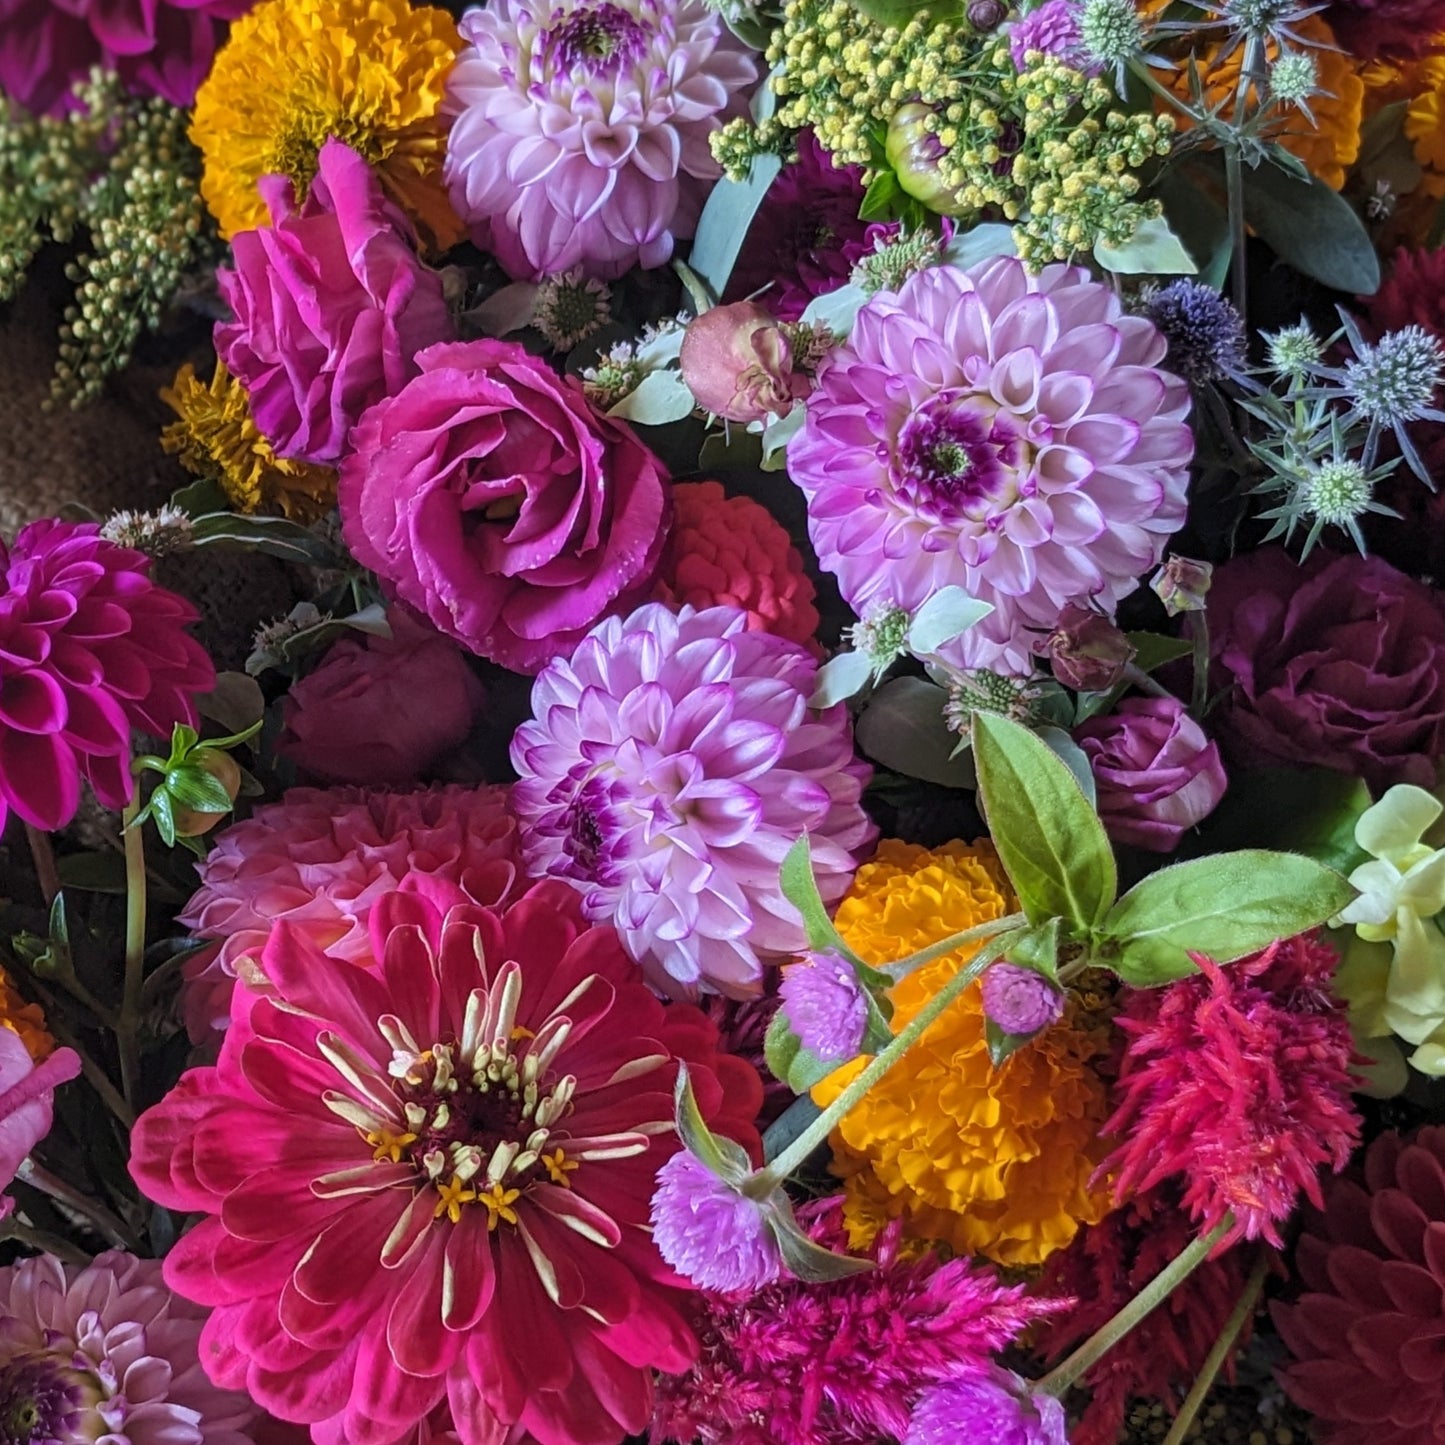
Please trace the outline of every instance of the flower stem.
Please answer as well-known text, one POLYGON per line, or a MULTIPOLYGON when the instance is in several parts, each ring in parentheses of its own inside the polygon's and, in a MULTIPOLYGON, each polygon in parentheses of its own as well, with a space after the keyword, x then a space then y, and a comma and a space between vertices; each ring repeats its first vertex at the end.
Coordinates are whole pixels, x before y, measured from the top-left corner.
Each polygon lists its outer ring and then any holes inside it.
POLYGON ((1262 1249, 1260 1256, 1239 1300, 1207 1357, 1199 1374, 1179 1410, 1163 1445, 1183 1445, 1187 1430, 1201 1407, 1244 1326, 1256 1307, 1268 1270, 1268 1257, 1262 1249))
POLYGON ((1238 143, 1225 146, 1224 155, 1230 239, 1231 243, 1230 270, 1234 305, 1243 322, 1247 314, 1247 281, 1245 260, 1246 240, 1246 225, 1244 207, 1243 167, 1238 143))
POLYGON ((91 1256, 59 1236, 25 1225, 12 1217, 0 1224, 0 1239, 14 1240, 40 1253, 48 1253, 67 1263, 84 1267, 92 1263, 91 1256))
POLYGON ((824 1142, 832 1130, 954 1002, 1003 951, 1003 940, 997 937, 982 946, 977 955, 945 984, 928 1003, 881 1052, 877 1054, 835 1100, 772 1163, 749 1180, 743 1191, 752 1198, 762 1198, 773 1191, 824 1142))
POLYGON ((25 828, 30 851, 45 904, 49 907, 59 892, 61 887, 55 856, 48 833, 27 822, 25 828))
POLYGON ((1189 712, 1196 721, 1202 721, 1208 700, 1208 685, 1210 654, 1209 631, 1206 611, 1202 609, 1190 615, 1193 672, 1191 699, 1189 712))
POLYGON ((37 1163, 28 1156, 16 1170, 19 1179, 53 1198, 70 1210, 86 1219, 100 1236, 116 1247, 133 1251, 140 1249, 141 1241, 118 1217, 102 1204, 79 1191, 37 1163))
POLYGON ((1218 1242, 1234 1224, 1233 1214, 1228 1215, 1207 1234, 1195 1239, 1121 1309, 1037 1384, 1035 1391, 1061 1397, 1090 1368, 1167 1298, 1207 1257, 1218 1242))
POLYGON ((140 1061, 138 1037, 142 997, 146 926, 147 882, 142 829, 133 823, 140 810, 139 786, 137 782, 135 795, 123 814, 123 836, 125 847, 127 912, 126 925, 123 998, 117 1028, 123 1091, 128 1106, 134 1110, 139 1084, 140 1061))
POLYGON ((971 943, 979 942, 1027 923, 1026 915, 1020 912, 980 924, 941 940, 897 962, 882 967, 878 970, 896 982, 907 976, 918 968, 971 943))
POLYGON ((1176 700, 1173 693, 1166 688, 1136 664, 1128 662, 1123 669, 1123 677, 1125 681, 1146 694, 1170 700, 1176 700))

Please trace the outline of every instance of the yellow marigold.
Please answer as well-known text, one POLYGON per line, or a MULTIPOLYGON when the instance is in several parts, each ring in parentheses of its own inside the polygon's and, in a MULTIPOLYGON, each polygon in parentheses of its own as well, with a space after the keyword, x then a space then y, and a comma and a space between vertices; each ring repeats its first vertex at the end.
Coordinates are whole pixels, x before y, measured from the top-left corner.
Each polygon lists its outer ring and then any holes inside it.
MULTIPOLYGON (((946 1243, 961 1254, 981 1254, 1009 1266, 1033 1266, 1070 1241, 1079 1227, 1103 1217, 1108 1199, 1088 1184, 1104 1153, 1097 1136, 1108 1109, 1105 1087, 1092 1065, 1107 1047, 1107 1034, 1092 1018, 1088 1029, 1071 1022, 1077 1009, 995 1070, 989 1056, 979 986, 967 991, 843 1121, 833 1138, 836 1171, 845 1178, 845 1219, 853 1246, 868 1244, 886 1218, 903 1216, 908 1234, 946 1243)), ((873 862, 860 869, 836 916, 837 929, 860 956, 874 964, 890 962, 964 928, 1002 916, 1015 906, 992 844, 952 842, 933 851, 891 840, 881 844, 873 862)), ((972 954, 962 949, 915 971, 892 988, 895 1027, 908 1022, 972 954)), ((864 1066, 856 1060, 815 1087, 812 1097, 825 1107, 864 1066)))
POLYGON ((33 1061, 38 1062, 51 1053, 56 1045, 46 1029, 44 1013, 38 1005, 27 1002, 14 988, 5 972, 0 969, 0 1025, 8 1029, 18 1037, 25 1046, 33 1061))
POLYGON ((1413 95, 1407 106, 1403 124, 1404 133, 1411 143, 1415 157, 1424 172, 1420 188, 1435 197, 1445 196, 1445 55, 1431 55, 1411 68, 1414 73, 1410 78, 1413 95))
POLYGON ((426 244, 441 250, 461 239, 464 230, 448 201, 442 179, 446 124, 440 112, 446 78, 461 42, 454 21, 443 9, 410 7, 406 0, 265 0, 236 23, 197 95, 190 134, 205 159, 201 191, 225 237, 268 224, 269 217, 255 183, 271 172, 289 175, 301 196, 314 178, 320 146, 332 135, 344 140, 376 168, 385 192, 414 220, 426 244))
POLYGON ((164 429, 160 440, 166 452, 177 455, 187 471, 218 483, 234 510, 247 514, 277 510, 292 520, 307 522, 322 516, 335 501, 335 471, 311 464, 277 458, 253 420, 246 391, 218 359, 209 386, 198 379, 191 364, 182 365, 171 387, 162 390, 159 397, 181 418, 164 429))

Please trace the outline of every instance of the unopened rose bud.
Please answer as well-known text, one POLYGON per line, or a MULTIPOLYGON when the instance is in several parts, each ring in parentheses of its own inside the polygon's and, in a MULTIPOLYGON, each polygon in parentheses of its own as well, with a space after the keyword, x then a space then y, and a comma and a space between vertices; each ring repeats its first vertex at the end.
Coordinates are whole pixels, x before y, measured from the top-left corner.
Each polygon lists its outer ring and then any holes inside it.
POLYGON ((683 379, 701 407, 727 420, 746 423, 788 415, 795 403, 809 396, 814 381, 799 365, 785 328, 760 305, 745 301, 712 308, 688 323, 678 359, 683 379))
POLYGON ((1172 554, 1151 580, 1150 586, 1162 601, 1168 614, 1172 616, 1185 612, 1204 610, 1214 568, 1212 564, 1172 554))
POLYGON ((1118 627, 1108 618, 1087 608, 1070 603, 1061 613, 1055 628, 1045 643, 1045 650, 1051 661, 1053 674, 1061 684, 1078 691, 1104 691, 1121 681, 1125 668, 1135 655, 1135 649, 1118 627))
POLYGON ((885 140, 885 155, 903 191, 938 214, 956 216, 966 214, 971 208, 961 205, 954 190, 944 182, 939 165, 946 152, 936 133, 928 128, 926 122, 933 113, 933 108, 921 102, 911 102, 899 108, 889 125, 885 140))

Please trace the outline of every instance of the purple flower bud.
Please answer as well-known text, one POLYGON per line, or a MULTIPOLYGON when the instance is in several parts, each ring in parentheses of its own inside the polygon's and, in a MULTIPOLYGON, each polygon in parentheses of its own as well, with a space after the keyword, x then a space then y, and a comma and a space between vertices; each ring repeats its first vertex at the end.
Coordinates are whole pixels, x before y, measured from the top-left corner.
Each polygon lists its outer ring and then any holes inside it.
POLYGON ((818 953, 784 969, 780 992, 786 1019, 804 1047, 825 1061, 852 1059, 858 1054, 865 1034, 868 1014, 867 996, 851 964, 836 953, 818 953))
POLYGON ((992 1445, 1068 1445, 1065 1413, 1059 1401, 1048 1395, 1031 1393, 1028 1382, 1000 1367, 974 1368, 923 1392, 914 1410, 903 1445, 953 1445, 962 1441, 985 1441, 992 1445))
POLYGON ((780 1254, 759 1205, 712 1172, 685 1148, 668 1159, 659 1171, 651 1208, 654 1244, 666 1262, 701 1288, 727 1292, 756 1290, 778 1278, 782 1271, 780 1254))
POLYGON ((970 0, 966 10, 966 18, 976 32, 985 33, 993 30, 1003 23, 1009 10, 1002 0, 970 0))
POLYGON ((1112 620, 1088 608, 1069 603, 1062 611, 1054 630, 1043 645, 1051 661, 1054 677, 1063 685, 1079 691, 1105 691, 1120 681, 1125 667, 1135 655, 1135 649, 1112 620))
POLYGON ((1185 612, 1204 610, 1214 568, 1212 564, 1171 554, 1151 580, 1150 586, 1161 599, 1169 615, 1173 616, 1185 612))
POLYGON ((998 961, 985 972, 982 982, 982 998, 986 1016, 1006 1034, 1031 1036, 1056 1021, 1062 1014, 1065 1001, 1063 993, 1037 971, 998 961))
POLYGON ((695 318, 687 327, 678 359, 682 377, 701 407, 728 420, 745 423, 788 415, 796 402, 809 396, 814 383, 795 356, 786 329, 761 305, 745 301, 716 307, 695 318))

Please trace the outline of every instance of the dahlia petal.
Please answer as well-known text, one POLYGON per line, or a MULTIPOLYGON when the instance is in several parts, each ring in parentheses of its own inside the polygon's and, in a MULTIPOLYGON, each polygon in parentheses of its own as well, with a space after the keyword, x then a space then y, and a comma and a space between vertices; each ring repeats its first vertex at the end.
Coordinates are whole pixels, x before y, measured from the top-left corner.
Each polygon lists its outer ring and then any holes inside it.
POLYGON ((66 728, 69 718, 69 708, 66 693, 52 676, 38 670, 11 673, 0 678, 0 726, 8 726, 26 733, 57 733, 66 728))
POLYGON ((0 731, 0 794, 29 824, 46 831, 54 831, 70 821, 79 805, 80 775, 75 755, 67 743, 55 735, 0 731))

